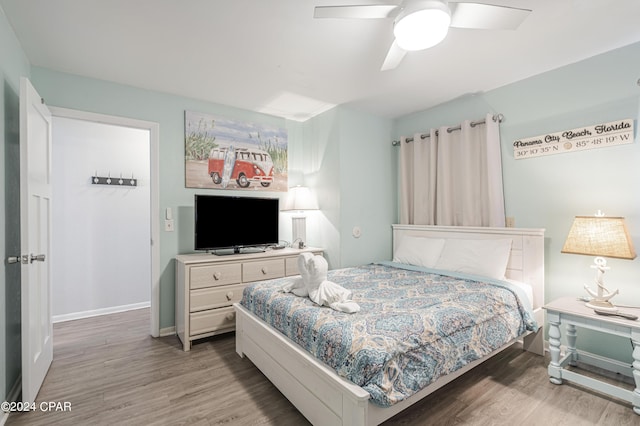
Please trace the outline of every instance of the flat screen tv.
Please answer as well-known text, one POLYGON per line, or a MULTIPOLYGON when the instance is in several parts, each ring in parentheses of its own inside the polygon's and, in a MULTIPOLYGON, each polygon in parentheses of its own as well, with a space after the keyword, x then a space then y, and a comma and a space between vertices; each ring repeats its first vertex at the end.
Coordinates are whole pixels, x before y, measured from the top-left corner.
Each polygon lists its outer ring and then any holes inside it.
MULTIPOLYGON (((254 197, 205 195, 196 194, 194 202, 195 220, 195 250, 204 250, 214 252, 223 249, 233 249, 233 253, 239 253, 241 248, 277 245, 279 240, 279 199, 254 197)), ((224 252, 215 254, 228 254, 224 252)))

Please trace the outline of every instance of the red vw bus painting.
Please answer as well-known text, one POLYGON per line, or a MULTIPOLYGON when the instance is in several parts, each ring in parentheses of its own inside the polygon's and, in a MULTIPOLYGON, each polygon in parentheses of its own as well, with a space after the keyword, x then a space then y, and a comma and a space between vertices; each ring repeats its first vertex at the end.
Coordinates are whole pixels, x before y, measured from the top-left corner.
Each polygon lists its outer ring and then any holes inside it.
POLYGON ((187 188, 207 188, 223 190, 279 191, 285 193, 288 189, 288 175, 287 171, 288 161, 287 130, 267 125, 238 121, 197 112, 185 111, 185 182, 187 188))
POLYGON ((211 177, 214 184, 219 185, 226 189, 230 180, 235 180, 240 188, 246 188, 250 186, 251 182, 259 183, 262 187, 269 187, 273 181, 273 173, 274 169, 272 160, 269 154, 264 150, 243 148, 235 149, 233 145, 228 147, 216 148, 211 150, 208 161, 208 173, 211 177))

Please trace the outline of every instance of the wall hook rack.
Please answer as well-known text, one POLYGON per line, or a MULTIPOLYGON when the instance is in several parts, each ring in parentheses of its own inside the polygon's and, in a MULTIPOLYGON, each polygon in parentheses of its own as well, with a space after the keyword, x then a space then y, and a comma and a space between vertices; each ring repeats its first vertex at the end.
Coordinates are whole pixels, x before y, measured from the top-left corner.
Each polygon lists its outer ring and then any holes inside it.
POLYGON ((137 186, 137 179, 134 179, 133 174, 131 174, 131 178, 123 178, 122 173, 121 173, 119 178, 111 178, 110 173, 108 173, 107 177, 99 176, 98 177, 97 172, 91 178, 92 184, 101 185, 105 185, 133 187, 137 186))

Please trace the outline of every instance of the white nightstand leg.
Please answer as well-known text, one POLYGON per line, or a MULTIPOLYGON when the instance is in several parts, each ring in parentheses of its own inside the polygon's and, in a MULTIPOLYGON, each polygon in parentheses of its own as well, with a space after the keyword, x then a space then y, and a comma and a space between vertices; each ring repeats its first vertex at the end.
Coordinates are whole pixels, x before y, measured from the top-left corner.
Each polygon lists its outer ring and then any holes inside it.
POLYGON ((633 375, 635 383, 635 388, 633 392, 633 399, 632 403, 634 412, 640 415, 640 335, 636 333, 632 333, 632 343, 634 347, 632 355, 634 360, 632 364, 633 370, 633 375))
POLYGON ((549 350, 551 358, 551 361, 548 368, 548 373, 550 377, 550 382, 554 384, 561 385, 562 383, 562 369, 559 362, 560 360, 560 340, 561 334, 559 326, 560 326, 560 322, 559 315, 552 313, 548 313, 547 318, 550 325, 549 334, 549 350))
POLYGON ((573 366, 577 366, 578 354, 576 349, 576 345, 577 333, 575 325, 571 324, 567 324, 566 331, 567 343, 568 345, 567 350, 569 357, 569 364, 573 366))

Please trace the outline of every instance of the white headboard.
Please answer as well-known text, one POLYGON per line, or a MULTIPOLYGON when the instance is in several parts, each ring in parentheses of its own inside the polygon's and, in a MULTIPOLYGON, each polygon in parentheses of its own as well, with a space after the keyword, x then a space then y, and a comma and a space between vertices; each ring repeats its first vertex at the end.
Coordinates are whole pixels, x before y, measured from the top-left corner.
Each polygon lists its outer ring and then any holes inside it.
POLYGON ((419 237, 451 239, 455 238, 464 239, 499 239, 512 238, 511 254, 508 262, 506 277, 532 285, 534 298, 532 302, 534 310, 540 310, 544 303, 544 229, 508 228, 480 227, 449 226, 413 225, 392 225, 393 231, 393 253, 395 254, 398 242, 406 235, 419 237))

